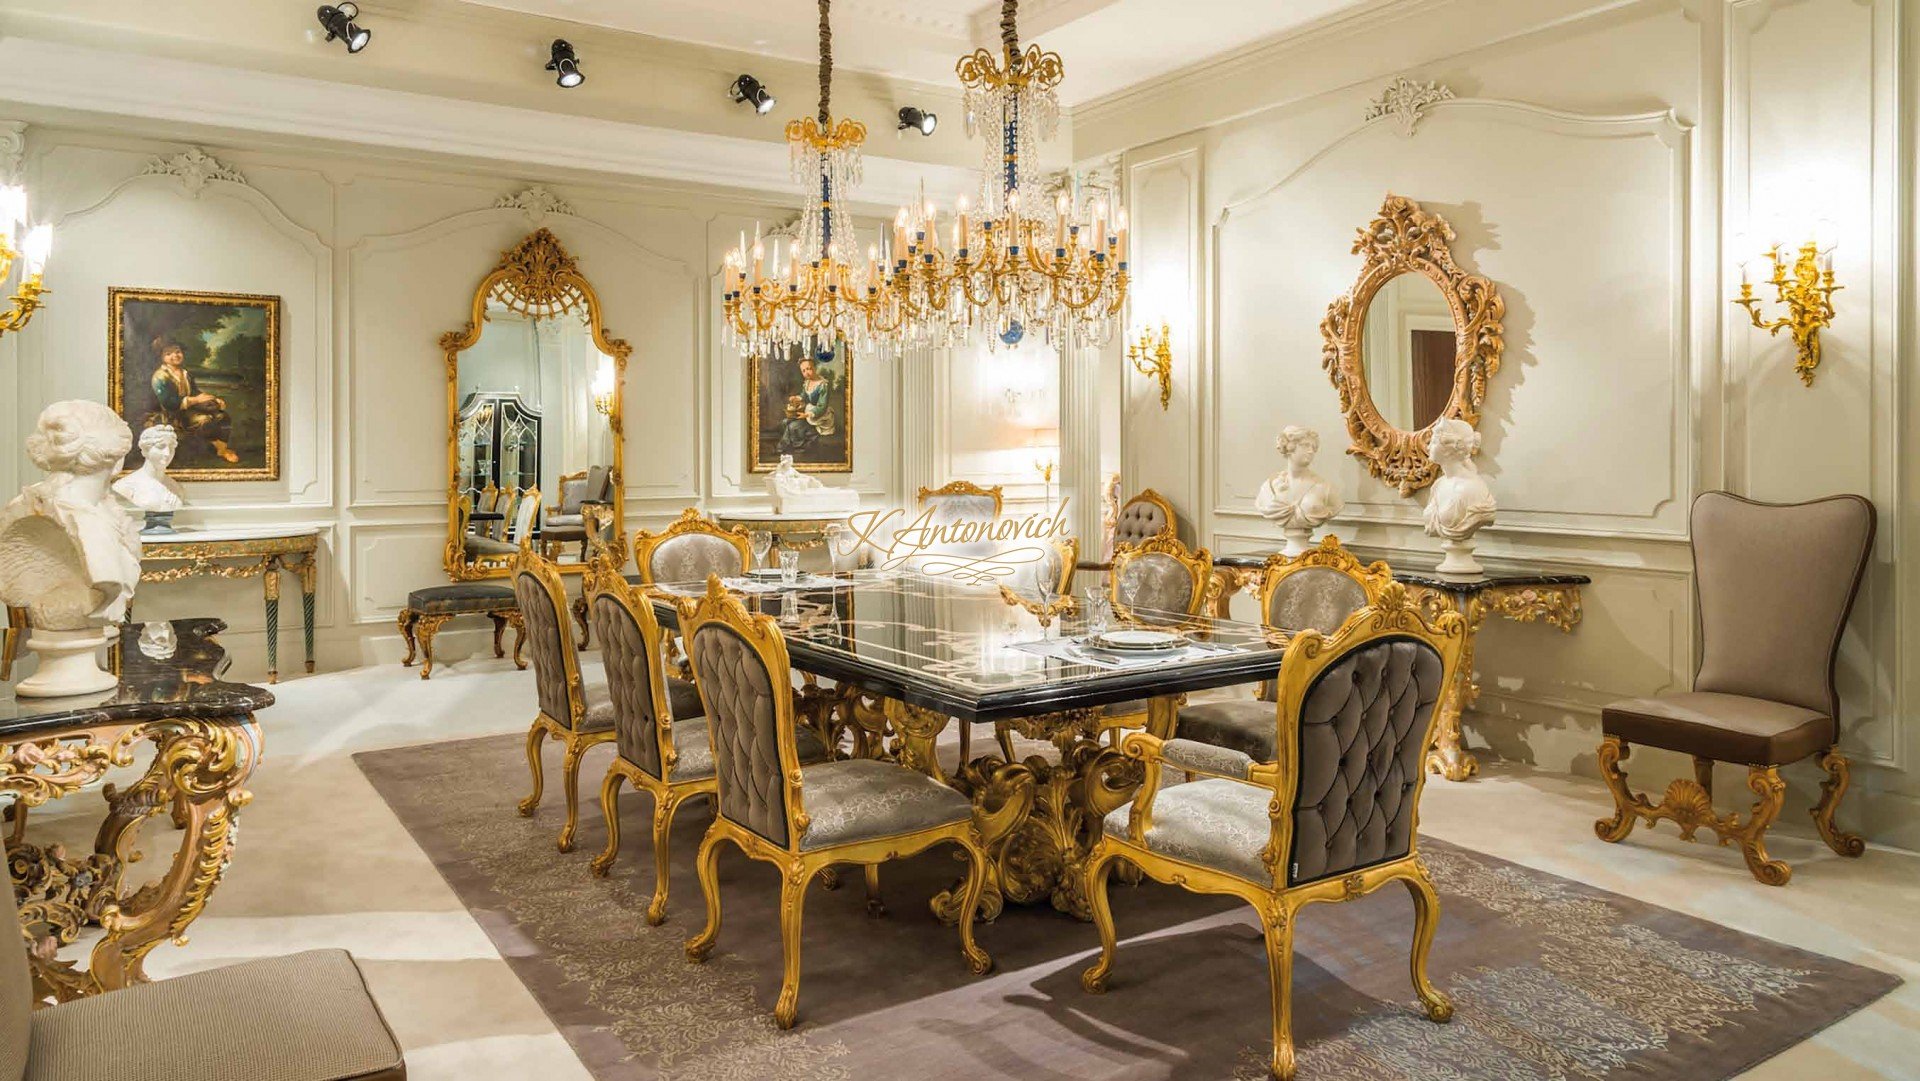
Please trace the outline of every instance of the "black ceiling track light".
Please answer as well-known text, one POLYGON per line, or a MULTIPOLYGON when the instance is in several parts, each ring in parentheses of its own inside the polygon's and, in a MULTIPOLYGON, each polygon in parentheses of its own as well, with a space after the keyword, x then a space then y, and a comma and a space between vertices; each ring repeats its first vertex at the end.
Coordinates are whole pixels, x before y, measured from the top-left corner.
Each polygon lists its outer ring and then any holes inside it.
POLYGON ((346 2, 336 5, 322 5, 317 10, 318 23, 327 31, 326 41, 341 40, 350 54, 362 51, 370 41, 371 32, 357 24, 359 9, 355 3, 346 2))
POLYGON ((545 66, 545 70, 555 72, 557 85, 562 88, 572 88, 581 85, 586 79, 581 71, 577 54, 573 46, 565 40, 556 38, 552 43, 550 49, 550 60, 545 66))
POLYGON ((729 88, 729 96, 734 102, 750 104, 758 114, 764 115, 772 110, 776 104, 775 96, 756 78, 749 74, 741 74, 729 88))
POLYGON ((898 110, 899 130, 916 130, 924 136, 931 136, 936 129, 938 121, 937 114, 908 105, 898 110))

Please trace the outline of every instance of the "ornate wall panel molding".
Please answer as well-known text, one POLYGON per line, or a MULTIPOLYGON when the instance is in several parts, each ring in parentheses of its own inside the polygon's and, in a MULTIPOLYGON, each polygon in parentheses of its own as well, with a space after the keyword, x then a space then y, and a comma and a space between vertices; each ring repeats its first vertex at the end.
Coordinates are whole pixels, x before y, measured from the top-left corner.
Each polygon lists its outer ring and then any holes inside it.
POLYGON ((1454 93, 1449 87, 1433 81, 1421 83, 1402 77, 1394 80, 1379 97, 1369 103, 1363 118, 1366 123, 1389 118, 1400 128, 1401 134, 1411 136, 1427 110, 1436 104, 1454 99, 1454 93))
POLYGON ((501 196, 494 204, 495 209, 521 210, 536 224, 550 214, 577 216, 579 212, 567 200, 541 185, 532 185, 516 193, 501 196))
POLYGON ((212 182, 218 182, 249 186, 247 178, 236 169, 222 162, 198 147, 190 147, 171 156, 155 155, 147 164, 142 174, 148 176, 169 176, 177 179, 187 193, 196 197, 212 182))

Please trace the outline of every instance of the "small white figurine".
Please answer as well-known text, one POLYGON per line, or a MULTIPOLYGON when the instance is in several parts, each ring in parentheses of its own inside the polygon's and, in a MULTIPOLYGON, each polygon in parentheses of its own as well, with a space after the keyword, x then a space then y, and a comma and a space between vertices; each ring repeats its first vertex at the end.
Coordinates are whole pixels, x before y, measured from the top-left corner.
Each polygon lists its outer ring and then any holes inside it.
POLYGON ((1287 426, 1274 444, 1286 460, 1286 467, 1262 483, 1255 502, 1256 509, 1264 517, 1279 524, 1286 539, 1282 554, 1290 558, 1308 552, 1313 530, 1340 513, 1345 503, 1328 481, 1309 467, 1319 448, 1319 437, 1315 431, 1299 426, 1287 426))
POLYGON ((836 488, 824 485, 820 481, 797 470, 790 455, 782 455, 778 467, 766 477, 766 483, 774 513, 845 513, 858 509, 858 493, 850 489, 836 488))
POLYGON ((184 502, 184 494, 179 484, 165 473, 178 448, 178 435, 171 426, 162 424, 147 427, 140 433, 138 445, 143 455, 142 466, 112 484, 113 490, 130 504, 145 512, 145 527, 140 531, 144 534, 166 534, 175 532, 171 523, 173 514, 184 502))
POLYGON ((1462 420, 1449 418, 1434 423, 1427 452, 1443 473, 1432 485, 1423 516, 1426 534, 1443 538, 1445 556, 1436 571, 1445 577, 1472 578, 1484 574, 1484 569, 1472 554, 1474 533, 1493 521, 1497 504, 1490 487, 1472 460, 1482 443, 1479 433, 1462 420))
POLYGON ((0 604, 26 609, 31 633, 25 645, 41 657, 37 671, 14 688, 19 696, 42 697, 86 694, 115 688, 117 677, 98 666, 97 649, 109 641, 114 627, 122 621, 140 575, 140 540, 133 522, 116 501, 108 485, 130 449, 133 433, 117 413, 96 401, 74 400, 53 403, 40 414, 36 431, 25 440, 29 457, 47 478, 26 486, 0 513, 0 604))

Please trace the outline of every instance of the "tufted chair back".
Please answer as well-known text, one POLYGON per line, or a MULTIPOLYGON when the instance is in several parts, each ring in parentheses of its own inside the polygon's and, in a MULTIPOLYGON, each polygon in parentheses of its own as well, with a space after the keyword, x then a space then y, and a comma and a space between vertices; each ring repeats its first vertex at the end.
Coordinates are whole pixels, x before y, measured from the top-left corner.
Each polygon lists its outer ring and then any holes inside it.
POLYGON ((632 599, 625 582, 610 574, 591 595, 589 606, 591 629, 601 645, 609 695, 613 704, 618 754, 655 778, 664 778, 662 722, 671 723, 671 717, 662 714, 665 674, 661 659, 662 633, 650 605, 632 599))
MULTIPOLYGON (((1366 642, 1346 652, 1314 678, 1299 706, 1295 743, 1298 781, 1293 804, 1294 822, 1287 883, 1294 885, 1341 875, 1410 853, 1423 760, 1435 708, 1442 693, 1443 659, 1436 647, 1416 637, 1386 637, 1366 642)), ((1289 738, 1283 719, 1281 739, 1289 738)))
POLYGON ((584 501, 605 501, 608 485, 609 471, 607 466, 595 465, 581 473, 562 479, 557 512, 563 515, 579 515, 584 501))
POLYGON ((0 1081, 20 1081, 25 1072, 31 1025, 32 989, 26 946, 18 930, 20 920, 11 877, 0 875, 0 891, 5 893, 5 904, 0 906, 0 932, 4 932, 4 941, 0 941, 0 1081))
POLYGON ((789 822, 787 777, 798 772, 798 755, 794 745, 790 667, 774 621, 768 616, 750 616, 738 601, 724 594, 717 577, 709 577, 709 590, 690 617, 681 620, 688 629, 689 655, 708 719, 717 776, 719 814, 778 846, 787 847, 792 833, 789 822))
POLYGON ((665 530, 657 534, 645 530, 637 531, 634 538, 634 558, 643 584, 704 581, 708 576, 735 577, 744 574, 749 558, 749 543, 744 531, 723 529, 690 506, 665 530))
POLYGON ((1164 534, 1135 546, 1122 547, 1116 550, 1109 582, 1110 599, 1117 603, 1116 611, 1125 614, 1132 608, 1149 609, 1191 617, 1200 615, 1204 609, 1212 574, 1212 555, 1206 548, 1189 551, 1178 539, 1164 534))
POLYGON ((1873 543, 1876 509, 1862 496, 1844 495, 1791 505, 1757 503, 1724 492, 1707 492, 1695 500, 1691 523, 1703 653, 1693 689, 1788 703, 1837 719, 1838 701, 1833 672, 1840 641, 1873 543))
POLYGON ((1152 489, 1145 489, 1127 502, 1120 510, 1114 522, 1112 542, 1115 548, 1137 545, 1153 537, 1176 534, 1176 523, 1170 503, 1152 489))
POLYGON ((522 614, 535 675, 540 712, 571 728, 584 716, 585 709, 571 627, 566 614, 565 587, 555 566, 523 545, 511 569, 515 597, 522 614))

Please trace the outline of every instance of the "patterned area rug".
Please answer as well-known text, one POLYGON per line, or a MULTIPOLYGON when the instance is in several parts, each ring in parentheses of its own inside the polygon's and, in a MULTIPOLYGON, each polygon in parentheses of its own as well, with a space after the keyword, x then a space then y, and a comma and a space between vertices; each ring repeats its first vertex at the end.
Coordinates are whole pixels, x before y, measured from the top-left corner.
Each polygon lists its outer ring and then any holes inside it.
MULTIPOLYGON (((799 1027, 783 1033, 770 1020, 780 974, 776 870, 724 849, 721 859, 724 929, 711 962, 689 965, 681 945, 703 922, 692 858, 710 815, 697 803, 677 816, 668 923, 652 929, 642 919, 653 884, 648 801, 629 792, 623 801, 623 852, 609 879, 591 878, 586 864, 605 842, 597 802, 585 798, 578 850, 559 855, 558 754, 549 754, 548 803, 530 820, 512 810, 528 783, 520 736, 504 736, 359 754, 359 764, 598 1079, 856 1079, 1261 1078, 1271 1041, 1266 966, 1257 925, 1245 907, 1156 885, 1113 887, 1122 944, 1109 993, 1085 995, 1077 980, 1097 947, 1091 928, 1050 910, 1011 908, 979 936, 998 967, 982 980, 967 975, 954 932, 931 919, 925 901, 957 876, 959 865, 941 849, 885 867, 886 918, 869 918, 857 873, 838 891, 811 890, 806 903, 799 1027)), ((1899 983, 1895 976, 1799 950, 1432 840, 1422 846, 1444 902, 1430 970, 1458 1007, 1449 1026, 1425 1021, 1406 977, 1412 903, 1395 887, 1351 903, 1307 908, 1297 938, 1294 1025, 1302 1078, 1460 1081, 1706 1081, 1734 1076, 1877 999, 1899 983)), ((589 754, 582 788, 595 791, 611 749, 589 754)))

